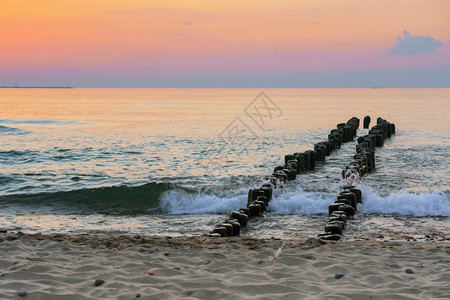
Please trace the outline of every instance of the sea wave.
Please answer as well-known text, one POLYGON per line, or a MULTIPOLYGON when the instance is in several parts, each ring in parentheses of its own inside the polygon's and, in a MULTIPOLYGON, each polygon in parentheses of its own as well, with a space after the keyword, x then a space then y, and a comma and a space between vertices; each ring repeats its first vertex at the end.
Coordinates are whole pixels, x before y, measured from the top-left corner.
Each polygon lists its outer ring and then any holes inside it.
POLYGON ((296 189, 287 191, 276 196, 274 198, 269 204, 269 212, 277 214, 322 214, 328 212, 328 205, 334 201, 337 195, 333 193, 317 192, 306 192, 299 188, 296 189))
POLYGON ((401 191, 397 193, 391 193, 386 196, 379 196, 371 187, 362 186, 361 188, 363 196, 363 204, 358 207, 358 211, 361 213, 376 214, 399 215, 422 216, 450 216, 450 193, 441 191, 431 190, 425 192, 413 193, 414 192, 401 191))
POLYGON ((20 151, 18 150, 11 150, 7 151, 0 151, 0 163, 3 164, 8 165, 12 165, 28 163, 32 163, 37 161, 39 155, 39 151, 29 150, 20 151))
POLYGON ((25 134, 29 132, 22 130, 18 128, 11 127, 0 125, 0 135, 14 135, 25 134))
MULTIPOLYGON (((206 192, 202 190, 194 190, 172 184, 153 182, 139 186, 115 186, 33 194, 13 194, 0 196, 0 209, 5 208, 29 208, 40 213, 77 214, 100 214, 123 215, 152 214, 227 214, 231 211, 247 206, 247 189, 245 188, 217 193, 206 192)), ((360 185, 363 195, 363 203, 357 206, 359 213, 368 214, 400 215, 407 216, 450 216, 450 192, 434 191, 416 193, 403 191, 385 196, 380 195, 369 186, 360 185)), ((324 214, 328 213, 328 205, 336 199, 336 192, 306 192, 300 186, 275 190, 268 208, 269 214, 302 214, 307 215, 324 214)))
MULTIPOLYGON (((363 203, 358 206, 358 212, 365 214, 379 214, 413 216, 450 216, 450 196, 449 192, 435 191, 416 193, 403 191, 385 196, 378 195, 374 190, 369 187, 363 185, 359 187, 362 191, 363 195, 363 203)), ((198 192, 195 194, 182 191, 170 190, 162 195, 161 200, 161 207, 163 211, 172 214, 190 214, 223 213, 225 214, 243 207, 247 204, 247 194, 244 192, 238 192, 234 191, 227 195, 218 196, 198 192)), ((275 191, 273 198, 268 207, 268 211, 273 214, 302 214, 311 215, 328 213, 328 205, 336 199, 336 193, 326 192, 307 192, 299 187, 275 191)))
POLYGON ((163 194, 161 198, 161 204, 160 206, 164 212, 171 214, 226 214, 233 210, 236 210, 243 207, 246 207, 247 201, 247 194, 235 193, 225 196, 221 196, 203 193, 202 192, 190 193, 184 190, 174 189, 176 190, 171 190, 163 194))
POLYGON ((84 125, 88 124, 87 122, 75 121, 69 121, 49 120, 24 120, 4 119, 0 119, 0 124, 15 124, 36 125, 84 125))
POLYGON ((74 190, 70 191, 53 192, 33 194, 13 194, 0 196, 0 208, 20 208, 27 212, 29 208, 38 213, 65 214, 101 214, 124 215, 146 214, 154 212, 160 211, 160 197, 164 192, 168 191, 171 186, 166 183, 150 183, 140 186, 117 186, 74 190))

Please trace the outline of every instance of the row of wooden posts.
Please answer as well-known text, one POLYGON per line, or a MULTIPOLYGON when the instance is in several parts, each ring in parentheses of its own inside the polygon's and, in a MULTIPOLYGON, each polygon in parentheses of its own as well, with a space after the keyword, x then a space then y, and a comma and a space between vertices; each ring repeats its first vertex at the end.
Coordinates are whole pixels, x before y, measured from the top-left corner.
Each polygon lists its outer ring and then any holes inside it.
MULTIPOLYGON (((370 129, 368 134, 357 138, 356 153, 353 160, 342 172, 343 180, 353 183, 357 183, 361 177, 368 173, 372 172, 375 168, 375 148, 383 146, 385 139, 391 137, 392 134, 395 134, 395 124, 388 122, 381 118, 377 118, 377 124, 370 129)), ((343 187, 335 202, 329 205, 328 220, 323 233, 318 234, 318 239, 329 240, 339 240, 342 236, 344 230, 348 219, 353 217, 357 210, 357 204, 362 202, 362 195, 361 190, 357 189, 353 185, 343 187)), ((371 118, 367 115, 364 119, 364 128, 368 128, 371 118)))
POLYGON ((357 117, 353 117, 345 123, 339 123, 330 133, 327 140, 322 142, 316 143, 313 150, 285 155, 285 161, 284 165, 276 166, 273 173, 265 177, 265 181, 260 188, 249 190, 248 195, 247 207, 231 212, 227 218, 222 222, 216 225, 208 236, 215 237, 219 237, 236 236, 240 234, 241 228, 246 226, 250 218, 261 216, 267 209, 272 198, 273 189, 275 189, 280 185, 284 185, 285 182, 296 179, 297 174, 307 172, 315 169, 316 162, 324 162, 326 156, 330 155, 332 151, 340 148, 342 144, 353 140, 357 133, 359 127, 360 121, 357 117))

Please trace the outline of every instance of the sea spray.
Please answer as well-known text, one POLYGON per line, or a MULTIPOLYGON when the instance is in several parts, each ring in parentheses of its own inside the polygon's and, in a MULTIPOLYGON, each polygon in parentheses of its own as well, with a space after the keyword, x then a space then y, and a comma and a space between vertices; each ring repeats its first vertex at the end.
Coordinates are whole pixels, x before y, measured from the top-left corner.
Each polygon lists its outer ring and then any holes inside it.
MULTIPOLYGON (((379 195, 374 189, 362 184, 357 186, 363 191, 363 203, 359 205, 359 212, 365 214, 383 214, 419 216, 450 216, 450 194, 440 191, 432 191, 417 193, 402 191, 385 196, 379 195)), ((236 210, 246 205, 247 197, 243 190, 217 194, 210 194, 200 191, 195 193, 179 189, 171 189, 161 195, 160 206, 162 211, 171 214, 225 214, 232 210, 236 210)), ((268 208, 270 214, 303 214, 310 215, 327 213, 329 204, 335 200, 335 193, 321 192, 305 192, 301 186, 287 188, 283 191, 276 191, 268 208)))
POLYGON ((426 192, 414 193, 405 191, 401 191, 396 193, 391 193, 384 197, 380 196, 371 188, 364 185, 359 186, 363 192, 364 197, 363 202, 358 209, 360 213, 371 214, 384 214, 399 215, 422 216, 450 216, 450 196, 448 192, 430 190, 426 192))
POLYGON ((287 191, 278 195, 274 197, 269 208, 271 213, 278 214, 319 214, 326 213, 328 208, 328 204, 332 202, 335 195, 330 193, 312 192, 305 192, 300 188, 292 191, 287 191))
POLYGON ((160 205, 163 211, 170 214, 209 214, 214 213, 221 214, 225 214, 230 211, 238 209, 241 207, 245 206, 247 199, 247 195, 243 194, 238 194, 225 196, 221 196, 209 194, 206 194, 200 191, 196 194, 190 193, 179 189, 175 189, 164 193, 161 197, 160 205))

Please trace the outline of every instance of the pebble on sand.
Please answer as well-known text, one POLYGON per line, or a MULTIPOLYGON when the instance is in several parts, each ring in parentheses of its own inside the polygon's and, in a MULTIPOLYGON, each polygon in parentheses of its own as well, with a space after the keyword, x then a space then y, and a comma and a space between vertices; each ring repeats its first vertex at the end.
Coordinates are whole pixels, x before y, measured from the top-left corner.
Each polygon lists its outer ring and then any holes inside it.
POLYGON ((408 268, 404 270, 406 271, 405 272, 409 274, 414 274, 414 271, 412 269, 408 268))
POLYGON ((104 282, 105 284, 105 281, 101 279, 96 279, 94 283, 94 286, 99 286, 103 284, 104 282))
POLYGON ((345 276, 345 274, 336 274, 335 277, 335 279, 339 279, 345 276))
POLYGON ((20 288, 17 290, 17 294, 21 297, 25 297, 27 294, 27 290, 24 289, 24 288, 20 288))

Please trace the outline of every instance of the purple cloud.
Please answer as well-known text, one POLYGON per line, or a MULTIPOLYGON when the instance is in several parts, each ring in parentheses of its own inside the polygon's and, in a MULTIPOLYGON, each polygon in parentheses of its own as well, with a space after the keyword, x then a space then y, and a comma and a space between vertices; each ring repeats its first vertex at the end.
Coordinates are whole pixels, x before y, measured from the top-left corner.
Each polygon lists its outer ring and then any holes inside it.
POLYGON ((397 41, 393 47, 388 52, 389 55, 413 55, 419 53, 432 53, 436 51, 436 50, 444 45, 441 41, 437 40, 429 36, 415 36, 417 35, 412 36, 408 31, 404 30, 403 33, 403 37, 397 37, 397 41))

